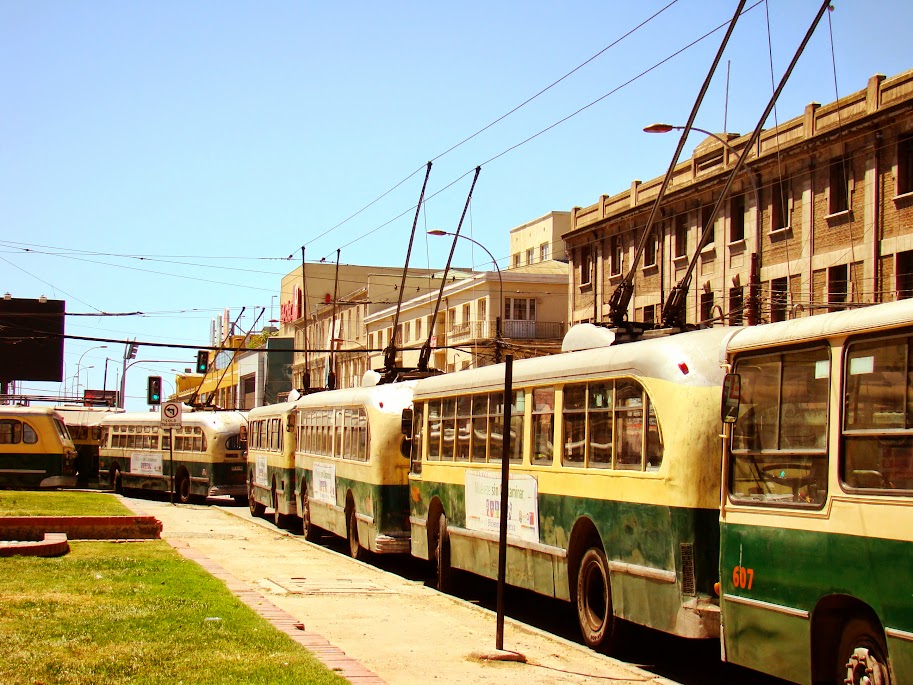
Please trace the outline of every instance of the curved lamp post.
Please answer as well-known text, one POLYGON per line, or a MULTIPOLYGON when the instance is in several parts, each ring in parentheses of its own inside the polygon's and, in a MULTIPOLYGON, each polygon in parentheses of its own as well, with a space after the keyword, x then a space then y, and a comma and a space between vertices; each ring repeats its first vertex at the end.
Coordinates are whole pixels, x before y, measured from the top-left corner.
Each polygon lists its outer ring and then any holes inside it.
MULTIPOLYGON (((76 385, 74 391, 77 395, 79 390, 80 380, 81 363, 86 354, 90 351, 97 349, 107 349, 108 345, 98 345, 90 348, 84 351, 80 357, 77 363, 76 380, 76 385)), ((93 367, 87 367, 90 368, 95 368, 93 367)), ((88 377, 87 382, 88 384, 88 377)))
MULTIPOLYGON (((741 154, 726 140, 721 136, 708 130, 692 126, 690 131, 696 131, 705 134, 719 142, 729 153, 735 156, 737 160, 741 158, 741 154)), ((684 130, 684 126, 673 125, 666 123, 655 123, 643 128, 643 131, 647 133, 666 133, 676 130, 684 130)), ((757 181, 753 172, 746 167, 745 170, 751 182, 757 210, 760 211, 759 196, 759 191, 757 181)))
POLYGON ((501 318, 503 314, 503 283, 501 271, 497 262, 489 250, 482 244, 474 239, 467 236, 437 229, 433 229, 426 232, 430 235, 439 236, 452 236, 467 240, 478 246, 488 255, 496 269, 499 281, 499 306, 498 313, 496 317, 495 346, 496 363, 501 363, 501 318))

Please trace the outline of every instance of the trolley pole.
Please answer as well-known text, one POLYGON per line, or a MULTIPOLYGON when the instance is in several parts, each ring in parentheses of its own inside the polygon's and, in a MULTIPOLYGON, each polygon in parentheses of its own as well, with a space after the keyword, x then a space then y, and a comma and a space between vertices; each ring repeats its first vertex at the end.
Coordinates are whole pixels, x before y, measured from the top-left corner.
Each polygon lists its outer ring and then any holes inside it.
POLYGON ((508 522, 509 459, 510 451, 510 433, 512 390, 512 370, 513 354, 508 354, 505 358, 505 375, 502 453, 501 460, 500 522, 497 591, 497 601, 496 650, 503 650, 504 622, 504 594, 506 575, 507 534, 508 522))

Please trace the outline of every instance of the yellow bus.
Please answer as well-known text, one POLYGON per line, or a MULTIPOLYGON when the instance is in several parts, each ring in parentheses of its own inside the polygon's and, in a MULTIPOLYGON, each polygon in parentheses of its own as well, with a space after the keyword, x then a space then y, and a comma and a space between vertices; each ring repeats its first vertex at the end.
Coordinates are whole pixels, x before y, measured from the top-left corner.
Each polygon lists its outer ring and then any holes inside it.
POLYGON ((724 420, 732 421, 724 447, 720 574, 724 656, 725 660, 799 683, 913 683, 913 310, 913 300, 902 301, 747 328, 731 337, 727 354, 734 376, 728 379, 724 420))
POLYGON ((76 450, 61 416, 51 408, 0 405, 0 487, 8 489, 21 489, 71 487, 76 486, 76 450))
POLYGON ((253 408, 248 413, 247 492, 251 515, 262 517, 268 507, 274 510, 274 521, 277 526, 284 525, 297 516, 295 460, 296 434, 295 425, 296 415, 294 401, 253 408))
MULTIPOLYGON (((436 562, 439 586, 446 589, 452 567, 496 579, 498 564, 501 462, 504 430, 510 430, 510 469, 506 582, 574 604, 583 638, 593 648, 610 648, 617 618, 690 638, 717 637, 720 611, 712 589, 717 578, 720 469, 719 413, 723 344, 731 329, 710 329, 614 345, 607 330, 584 323, 569 331, 562 354, 514 362, 512 397, 504 399, 505 366, 501 364, 418 380, 413 397, 410 487, 412 554, 436 562), (504 401, 511 403, 510 426, 503 426, 504 401)), ((404 431, 409 431, 408 413, 403 419, 404 431)))
POLYGON ((363 558, 365 549, 377 553, 408 553, 410 549, 408 487, 409 456, 403 453, 404 441, 401 424, 403 410, 410 406, 414 380, 366 387, 328 391, 307 395, 296 402, 297 447, 296 452, 297 507, 305 536, 313 540, 321 529, 346 538, 352 558, 363 558))
POLYGON ((245 414, 235 411, 201 411, 182 413, 182 428, 172 429, 174 442, 172 451, 169 429, 161 429, 159 413, 143 412, 113 414, 103 419, 99 463, 99 478, 117 492, 127 489, 159 491, 176 494, 181 502, 203 501, 210 496, 229 495, 241 502, 247 502, 245 445, 242 436, 247 424, 245 414))

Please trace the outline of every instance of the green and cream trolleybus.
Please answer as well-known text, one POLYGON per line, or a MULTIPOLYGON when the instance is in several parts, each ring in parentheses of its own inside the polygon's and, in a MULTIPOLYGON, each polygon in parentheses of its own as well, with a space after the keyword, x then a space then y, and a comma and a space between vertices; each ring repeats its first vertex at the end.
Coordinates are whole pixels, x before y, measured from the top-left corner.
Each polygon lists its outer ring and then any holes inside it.
POLYGON ((248 413, 248 441, 247 464, 248 501, 252 515, 261 517, 267 508, 273 508, 275 525, 280 525, 297 516, 295 460, 295 449, 297 441, 295 402, 285 402, 251 409, 248 413))
POLYGON ((204 501, 208 496, 230 495, 238 501, 247 501, 245 444, 242 436, 246 431, 247 422, 244 413, 235 411, 190 411, 182 413, 182 427, 162 430, 159 412, 130 412, 112 415, 103 419, 101 444, 99 452, 99 481, 108 483, 117 493, 127 489, 161 491, 176 494, 181 502, 204 501))
POLYGON ((720 576, 724 656, 728 661, 800 683, 913 684, 913 299, 742 329, 728 343, 728 359, 735 376, 727 378, 724 411, 728 437, 724 449, 720 576))
POLYGON ((409 459, 401 425, 403 409, 411 406, 414 380, 341 390, 333 390, 306 395, 296 402, 298 439, 295 463, 298 484, 297 506, 305 536, 313 540, 319 528, 348 539, 351 556, 359 559, 365 550, 377 553, 406 553, 410 552, 408 488, 409 459))
POLYGON ((61 416, 51 408, 2 405, 0 409, 0 488, 17 489, 72 487, 76 486, 76 449, 61 416))
POLYGON ((504 398, 505 365, 501 364, 418 380, 413 399, 410 487, 412 549, 414 556, 437 561, 439 586, 446 587, 451 567, 497 578, 500 505, 500 466, 505 430, 510 433, 506 582, 575 604, 584 641, 593 648, 611 646, 616 617, 677 635, 695 638, 718 636, 719 610, 712 588, 717 578, 720 469, 719 409, 724 339, 732 329, 710 329, 614 345, 609 331, 582 323, 567 334, 562 354, 516 361, 512 368, 512 397, 504 398), (505 400, 511 404, 509 427, 503 425, 505 400))

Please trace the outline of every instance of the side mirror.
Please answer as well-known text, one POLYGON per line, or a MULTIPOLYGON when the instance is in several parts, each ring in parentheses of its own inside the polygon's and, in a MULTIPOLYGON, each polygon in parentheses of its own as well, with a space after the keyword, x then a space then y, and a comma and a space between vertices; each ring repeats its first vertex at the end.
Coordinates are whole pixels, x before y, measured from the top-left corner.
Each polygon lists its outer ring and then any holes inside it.
POLYGON ((731 424, 736 422, 739 414, 740 400, 740 374, 728 373, 724 378, 722 387, 721 410, 721 418, 722 422, 731 424))
POLYGON ((413 429, 413 422, 414 412, 412 408, 407 408, 402 410, 401 427, 401 432, 407 440, 411 440, 413 429))

